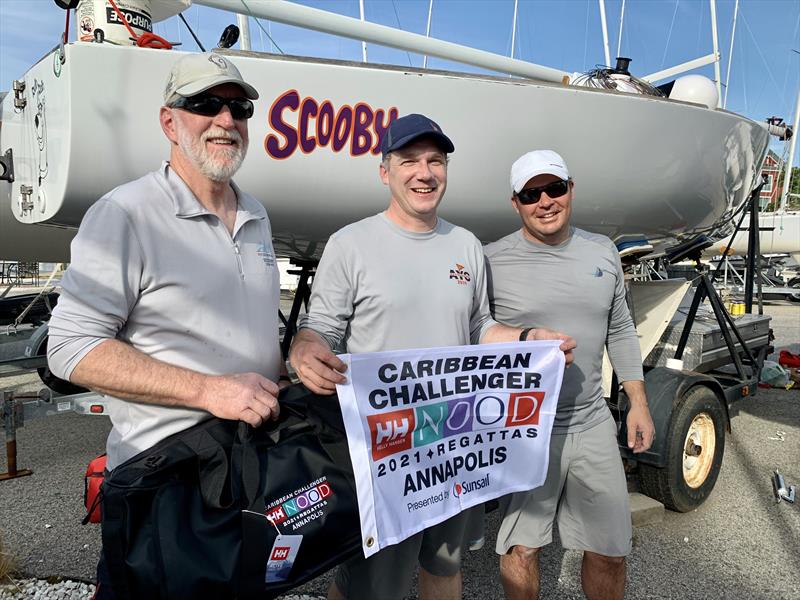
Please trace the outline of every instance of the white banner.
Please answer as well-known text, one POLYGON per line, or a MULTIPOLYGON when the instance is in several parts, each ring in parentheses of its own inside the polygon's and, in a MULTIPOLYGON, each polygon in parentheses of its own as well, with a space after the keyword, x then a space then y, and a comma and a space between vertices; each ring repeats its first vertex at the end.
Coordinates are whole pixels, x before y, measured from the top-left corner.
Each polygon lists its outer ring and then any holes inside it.
POLYGON ((337 386, 356 481, 364 554, 366 558, 384 547, 395 544, 470 507, 512 492, 530 490, 543 484, 547 471, 550 435, 562 381, 565 360, 558 341, 540 341, 340 355, 348 367, 346 384, 337 386))

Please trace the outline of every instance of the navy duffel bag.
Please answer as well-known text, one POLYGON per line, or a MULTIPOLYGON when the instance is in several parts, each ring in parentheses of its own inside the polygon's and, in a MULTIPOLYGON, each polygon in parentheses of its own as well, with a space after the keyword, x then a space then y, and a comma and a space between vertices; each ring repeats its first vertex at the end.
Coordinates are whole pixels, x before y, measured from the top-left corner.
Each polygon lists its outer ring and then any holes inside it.
POLYGON ((255 429, 244 423, 213 418, 170 437, 115 468, 104 481, 102 533, 105 558, 115 596, 121 599, 271 598, 278 595, 332 568, 360 551, 360 526, 353 473, 337 398, 314 395, 298 384, 284 389, 280 396, 281 412, 279 420, 255 429))

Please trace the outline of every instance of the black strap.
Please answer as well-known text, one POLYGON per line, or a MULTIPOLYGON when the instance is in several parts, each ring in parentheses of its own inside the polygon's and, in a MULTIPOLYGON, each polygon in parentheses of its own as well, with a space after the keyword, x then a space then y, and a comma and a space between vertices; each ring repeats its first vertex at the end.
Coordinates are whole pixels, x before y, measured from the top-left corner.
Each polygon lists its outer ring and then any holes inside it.
POLYGON ((184 441, 198 456, 198 475, 201 494, 206 505, 215 508, 229 508, 233 503, 230 485, 225 485, 230 481, 229 458, 221 443, 214 438, 207 430, 201 430, 194 436, 187 437, 184 441))
MULTIPOLYGON (((101 528, 102 542, 102 554, 112 582, 112 591, 117 600, 134 600, 128 587, 125 563, 125 550, 124 545, 127 538, 126 534, 125 519, 125 506, 114 506, 103 502, 102 511, 102 524, 101 528)), ((101 487, 101 494, 105 493, 101 487)), ((108 472, 105 479, 108 480, 108 472)))

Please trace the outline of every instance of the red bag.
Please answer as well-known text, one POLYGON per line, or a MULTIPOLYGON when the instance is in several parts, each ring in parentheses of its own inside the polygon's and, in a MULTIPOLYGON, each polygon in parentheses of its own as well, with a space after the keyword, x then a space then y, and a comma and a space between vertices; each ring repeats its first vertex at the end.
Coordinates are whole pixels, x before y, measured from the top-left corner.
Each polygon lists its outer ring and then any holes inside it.
POLYGON ((84 525, 88 523, 100 523, 102 518, 101 507, 102 502, 101 485, 103 483, 107 457, 105 453, 90 461, 86 469, 84 481, 85 485, 84 498, 84 503, 86 510, 86 515, 82 522, 84 525))
POLYGON ((787 350, 781 350, 779 356, 779 364, 788 368, 796 368, 800 367, 800 355, 794 354, 787 350))

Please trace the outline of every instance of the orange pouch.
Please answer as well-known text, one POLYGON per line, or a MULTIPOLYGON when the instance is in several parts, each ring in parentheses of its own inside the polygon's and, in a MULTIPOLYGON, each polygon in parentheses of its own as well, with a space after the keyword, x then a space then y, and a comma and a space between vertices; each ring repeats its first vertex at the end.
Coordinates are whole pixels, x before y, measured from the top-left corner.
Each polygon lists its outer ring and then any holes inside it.
POLYGON ((92 460, 87 467, 84 479, 85 486, 84 495, 84 503, 86 510, 86 514, 82 522, 84 525, 88 523, 100 523, 102 519, 101 507, 102 499, 101 485, 103 483, 107 457, 103 454, 92 460))

